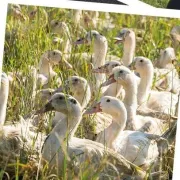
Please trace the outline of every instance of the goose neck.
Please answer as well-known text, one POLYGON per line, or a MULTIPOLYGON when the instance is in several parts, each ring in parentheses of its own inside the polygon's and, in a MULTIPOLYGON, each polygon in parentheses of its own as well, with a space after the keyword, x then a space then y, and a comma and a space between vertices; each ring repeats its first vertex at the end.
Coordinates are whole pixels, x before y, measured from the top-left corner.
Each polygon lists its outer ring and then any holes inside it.
POLYGON ((39 66, 39 73, 44 75, 48 77, 54 74, 55 73, 52 68, 52 66, 49 61, 48 59, 44 59, 44 58, 40 61, 39 66))
POLYGON ((121 85, 117 83, 112 83, 114 84, 109 85, 107 89, 103 94, 103 96, 109 96, 118 97, 120 94, 122 89, 123 89, 122 85, 121 85))
POLYGON ((126 92, 125 95, 124 102, 125 106, 132 106, 136 107, 137 105, 137 84, 136 82, 132 82, 127 85, 129 86, 124 86, 125 92, 126 92))
POLYGON ((4 125, 4 124, 6 117, 6 113, 7 105, 9 90, 9 84, 5 85, 2 85, 1 83, 0 94, 0 125, 4 125))
POLYGON ((124 129, 126 125, 127 113, 122 111, 121 113, 116 113, 113 117, 112 115, 113 120, 111 124, 111 125, 98 135, 97 140, 97 141, 102 143, 106 145, 110 148, 114 148, 114 143, 119 136, 122 132, 124 129))
MULTIPOLYGON (((102 36, 98 36, 94 41, 94 53, 93 62, 92 62, 94 66, 94 68, 97 68, 105 64, 105 59, 107 51, 108 45, 107 40, 106 38, 102 36)), ((96 74, 94 75, 96 80, 95 87, 95 89, 98 93, 99 89, 99 88, 101 84, 105 79, 105 74, 96 74)))
POLYGON ((141 104, 145 102, 148 98, 148 96, 150 92, 153 81, 153 76, 154 74, 153 69, 150 69, 145 72, 147 73, 140 74, 141 79, 140 82, 138 89, 138 104, 141 104))
POLYGON ((123 61, 124 66, 127 66, 131 64, 134 56, 136 43, 135 40, 135 38, 130 38, 130 39, 125 41, 124 43, 123 52, 122 63, 123 61))
POLYGON ((102 37, 97 37, 94 41, 94 55, 93 62, 94 68, 97 68, 105 64, 105 59, 107 52, 108 44, 106 38, 102 37))
POLYGON ((76 113, 71 113, 73 114, 68 114, 64 119, 60 119, 58 123, 54 128, 52 132, 52 133, 56 134, 61 141, 62 141, 69 140, 67 141, 71 140, 72 137, 74 137, 74 135, 79 125, 82 118, 82 116, 76 113))
POLYGON ((124 102, 127 112, 127 122, 126 129, 133 130, 134 130, 134 125, 136 116, 137 104, 137 84, 132 82, 132 83, 129 84, 129 86, 124 88, 125 90, 125 95, 124 102))
POLYGON ((80 91, 76 91, 73 96, 75 97, 73 98, 76 98, 81 105, 82 109, 84 109, 87 105, 89 102, 91 98, 91 91, 89 85, 87 85, 83 90, 81 89, 80 91))

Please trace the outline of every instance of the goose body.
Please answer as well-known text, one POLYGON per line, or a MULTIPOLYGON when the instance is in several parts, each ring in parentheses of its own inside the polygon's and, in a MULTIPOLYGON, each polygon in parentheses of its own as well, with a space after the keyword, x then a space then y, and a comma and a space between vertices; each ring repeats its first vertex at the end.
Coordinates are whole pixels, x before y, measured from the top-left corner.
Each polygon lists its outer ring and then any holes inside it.
POLYGON ((39 135, 32 131, 30 131, 30 127, 31 125, 28 121, 24 121, 21 117, 21 121, 19 123, 12 125, 4 125, 6 116, 7 102, 9 91, 9 83, 8 76, 4 73, 2 73, 1 78, 2 79, 1 84, 1 90, 0 97, 1 101, 0 108, 0 118, 1 122, 0 127, 0 167, 4 168, 4 164, 8 162, 11 163, 15 163, 20 154, 20 151, 26 152, 30 150, 32 152, 34 151, 39 153, 39 149, 41 148, 42 142, 43 141, 45 137, 43 134, 39 133, 39 135), (33 145, 33 141, 35 141, 34 147, 33 145))
POLYGON ((172 92, 174 93, 178 93, 180 88, 180 81, 178 73, 173 64, 174 61, 176 61, 176 58, 175 53, 173 48, 170 47, 163 50, 162 49, 160 57, 157 61, 156 64, 157 68, 154 68, 155 81, 156 81, 155 85, 157 88, 161 88, 164 91, 172 92))
POLYGON ((169 92, 160 92, 151 90, 152 82, 153 82, 154 68, 151 61, 149 59, 142 57, 136 57, 134 61, 135 63, 135 69, 140 75, 141 79, 140 84, 138 88, 138 102, 139 106, 145 106, 149 108, 150 109, 166 113, 167 114, 169 114, 174 115, 176 111, 176 106, 178 99, 177 95, 173 94, 169 92))
POLYGON ((96 106, 97 107, 90 110, 89 109, 89 113, 92 113, 101 111, 111 115, 113 117, 113 121, 111 125, 105 129, 106 130, 102 133, 101 133, 99 137, 97 137, 97 141, 103 143, 107 145, 107 147, 113 148, 114 150, 122 155, 128 160, 133 163, 139 166, 143 166, 148 167, 148 165, 156 159, 159 153, 158 150, 157 144, 150 139, 150 135, 137 131, 123 131, 126 125, 127 117, 127 113, 126 108, 123 103, 119 100, 117 98, 108 96, 104 96, 96 106))

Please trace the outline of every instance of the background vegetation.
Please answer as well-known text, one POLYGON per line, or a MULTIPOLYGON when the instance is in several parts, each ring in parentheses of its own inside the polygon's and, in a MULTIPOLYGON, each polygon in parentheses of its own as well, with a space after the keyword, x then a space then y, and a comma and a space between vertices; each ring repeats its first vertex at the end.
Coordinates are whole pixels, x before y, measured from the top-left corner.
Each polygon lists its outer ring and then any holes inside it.
POLYGON ((170 0, 140 0, 143 1, 145 3, 146 3, 155 7, 162 8, 166 8, 169 1, 170 0))

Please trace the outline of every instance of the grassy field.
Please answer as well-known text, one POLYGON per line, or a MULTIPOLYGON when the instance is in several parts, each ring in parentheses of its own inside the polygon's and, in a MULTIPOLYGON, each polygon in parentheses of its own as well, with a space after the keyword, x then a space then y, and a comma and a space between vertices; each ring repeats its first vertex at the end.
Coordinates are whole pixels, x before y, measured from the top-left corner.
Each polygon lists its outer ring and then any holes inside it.
MULTIPOLYGON (((72 20, 69 9, 61 9, 53 8, 37 7, 37 14, 33 20, 29 20, 21 21, 13 18, 12 14, 8 14, 6 28, 6 37, 3 64, 3 72, 22 72, 23 77, 29 77, 30 72, 29 65, 37 67, 41 55, 48 50, 57 49, 58 47, 52 44, 52 39, 53 35, 49 32, 48 27, 50 20, 55 19, 66 22, 69 27, 72 41, 75 41, 83 35, 83 33, 79 33, 72 20)), ((109 46, 108 53, 122 58, 122 46, 115 45, 113 39, 121 29, 125 27, 133 29, 141 40, 137 42, 136 49, 136 56, 144 56, 149 58, 153 61, 159 56, 160 50, 173 45, 172 44, 170 36, 170 31, 173 26, 180 24, 180 19, 173 19, 157 17, 146 17, 146 18, 136 15, 120 14, 110 13, 110 17, 111 17, 115 26, 112 30, 108 30, 99 25, 96 30, 100 32, 107 37, 109 46)), ((11 86, 8 104, 6 123, 18 122, 20 115, 24 116, 34 110, 34 104, 30 98, 32 91, 32 81, 22 81, 22 79, 15 78, 11 86)), ((71 57, 70 63, 75 67, 71 70, 65 70, 60 66, 55 69, 59 76, 62 77, 63 81, 67 79, 68 76, 76 74, 85 78, 90 81, 91 79, 91 73, 88 68, 88 64, 86 64, 82 67, 76 65, 76 61, 71 57)), ((91 53, 92 48, 83 45, 78 47, 72 47, 72 55, 76 52, 87 52, 91 53)), ((20 162, 15 165, 15 178, 19 180, 18 167, 28 163, 28 159, 21 161, 20 157, 20 162)), ((22 6, 22 12, 26 15, 34 8, 32 7, 22 6)), ((167 3, 167 0, 165 0, 161 3, 156 0, 156 6, 160 7, 161 6, 165 7, 167 3)), ((33 178, 37 175, 31 175, 26 172, 24 175, 27 179, 33 178)), ((83 138, 85 130, 81 129, 78 134, 83 138)), ((105 13, 100 12, 100 16, 101 20, 105 19, 105 13)), ((172 171, 172 167, 166 167, 165 170, 172 171)), ((56 84, 52 84, 51 89, 59 86, 56 84)), ((177 52, 177 58, 180 59, 180 52, 177 52)), ((86 28, 87 31, 91 29, 91 26, 86 28)), ((1 173, 5 172, 1 170, 0 175, 1 178, 1 173)), ((90 127, 86 127, 89 128, 94 128, 90 127)))
POLYGON ((166 8, 169 1, 170 0, 140 0, 143 2, 158 8, 166 8))

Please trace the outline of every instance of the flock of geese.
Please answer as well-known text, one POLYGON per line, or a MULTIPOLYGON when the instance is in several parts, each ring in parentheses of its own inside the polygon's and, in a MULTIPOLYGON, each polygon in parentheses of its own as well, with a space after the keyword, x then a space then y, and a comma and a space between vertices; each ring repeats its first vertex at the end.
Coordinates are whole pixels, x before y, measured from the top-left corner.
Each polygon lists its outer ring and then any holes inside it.
MULTIPOLYGON (((159 169, 161 157, 170 149, 171 145, 175 143, 175 137, 180 87, 180 81, 178 73, 175 67, 177 61, 174 48, 168 47, 160 52, 160 56, 155 63, 146 57, 140 56, 134 58, 136 43, 136 37, 133 30, 126 28, 121 29, 117 37, 114 38, 116 44, 123 43, 123 54, 122 58, 107 54, 108 48, 107 38, 95 30, 87 31, 85 36, 72 43, 69 32, 68 25, 64 22, 60 22, 56 20, 52 20, 50 24, 50 30, 60 36, 64 34, 62 43, 64 47, 64 51, 56 50, 49 50, 43 53, 39 62, 38 70, 34 67, 30 66, 30 72, 34 81, 33 92, 32 96, 35 100, 37 95, 40 97, 44 105, 26 118, 21 117, 19 123, 12 125, 5 125, 8 96, 11 89, 9 88, 13 77, 13 73, 1 73, 0 103, 0 168, 3 169, 4 164, 15 163, 22 150, 26 153, 35 151, 39 159, 38 167, 41 168, 48 163, 48 170, 59 175, 63 173, 64 165, 64 161, 67 161, 68 167, 74 175, 80 178, 78 175, 88 167, 89 174, 88 178, 92 179, 94 174, 100 179, 130 178, 143 179, 147 176, 146 171, 150 171, 149 176, 155 178, 159 169), (64 80, 58 76, 54 69, 54 65, 61 64, 67 69, 71 69, 77 66, 81 66, 84 61, 88 64, 93 80, 91 81, 76 75, 68 77, 64 80), (80 123, 91 115, 96 124, 95 135, 86 139, 76 138, 75 134, 80 123), (48 135, 43 132, 36 132, 36 128, 40 122, 40 116, 50 111, 55 112, 52 122, 52 130, 48 135), (72 55, 78 59, 83 59, 75 64, 70 63, 72 46, 80 46, 81 43, 93 46, 93 56, 86 53, 78 53, 72 55), (48 82, 53 78, 56 84, 61 85, 56 89, 51 89, 48 82), (101 98, 92 103, 93 98, 98 96, 101 98)), ((175 31, 173 27, 172 33, 172 38, 178 41, 177 35, 173 33, 175 31)), ((95 14, 91 20, 94 25, 98 14, 95 14)), ((53 43, 61 42, 60 38, 57 37, 53 39, 53 43)), ((80 12, 78 9, 75 16, 79 16, 80 12)), ((22 77, 20 71, 18 76, 22 77)), ((158 177, 162 175, 161 170, 158 177)))

